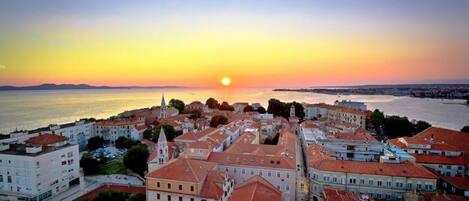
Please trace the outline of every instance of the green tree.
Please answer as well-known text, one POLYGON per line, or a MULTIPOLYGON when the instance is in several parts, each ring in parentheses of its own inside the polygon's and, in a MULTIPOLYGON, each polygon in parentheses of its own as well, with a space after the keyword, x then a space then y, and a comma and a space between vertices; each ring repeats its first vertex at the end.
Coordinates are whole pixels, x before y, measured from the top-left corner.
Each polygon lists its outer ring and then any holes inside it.
POLYGON ((212 118, 210 122, 210 127, 216 128, 220 125, 225 125, 229 122, 228 121, 227 117, 220 115, 219 115, 212 117, 212 118))
POLYGON ((88 154, 84 154, 80 160, 80 166, 83 170, 85 175, 93 175, 97 174, 100 168, 101 163, 96 159, 95 159, 88 154))
POLYGON ((174 127, 173 126, 164 124, 165 125, 160 125, 152 129, 149 129, 144 132, 143 135, 144 138, 150 140, 154 142, 157 142, 159 137, 160 129, 163 128, 167 139, 168 141, 172 141, 178 136, 182 134, 182 131, 176 131, 174 127))
POLYGON ((430 128, 432 125, 429 123, 425 121, 417 121, 415 125, 414 124, 414 129, 413 133, 416 134, 417 134, 428 128, 430 128))
POLYGON ((255 111, 252 106, 249 105, 247 106, 243 109, 243 112, 251 112, 255 111))
POLYGON ((176 99, 172 99, 169 101, 169 105, 177 109, 178 109, 179 113, 183 113, 185 108, 185 104, 182 100, 176 99))
POLYGON ((467 125, 465 126, 461 129, 461 132, 469 133, 469 125, 467 125))
POLYGON ((231 111, 234 111, 234 107, 228 104, 228 102, 224 102, 220 105, 219 110, 231 111))
POLYGON ((411 136, 414 132, 414 127, 412 123, 406 118, 408 117, 393 116, 389 116, 385 118, 383 126, 384 134, 390 138, 400 137, 405 136, 411 136))
POLYGON ((370 119, 371 124, 373 125, 375 129, 378 134, 381 134, 381 129, 384 123, 385 119, 384 113, 377 109, 375 109, 372 113, 370 119))
POLYGON ((116 147, 117 148, 121 149, 125 148, 127 149, 139 143, 141 143, 136 141, 135 141, 122 136, 120 137, 115 141, 116 147))
POLYGON ((144 194, 138 193, 133 193, 135 194, 131 194, 128 199, 128 201, 144 201, 146 200, 146 196, 144 194))
POLYGON ((98 136, 94 137, 93 137, 89 139, 88 140, 87 148, 90 150, 95 150, 103 146, 104 144, 104 139, 102 137, 98 136))
POLYGON ((192 110, 187 113, 191 115, 187 118, 194 120, 198 119, 202 117, 202 111, 198 110, 192 110))
POLYGON ((127 198, 129 198, 129 194, 124 192, 112 191, 113 190, 108 190, 106 191, 101 192, 92 200, 95 201, 127 201, 127 198))
POLYGON ((261 114, 265 114, 267 112, 265 108, 261 106, 257 109, 257 112, 261 114))
POLYGON ((303 119, 305 115, 304 108, 302 104, 295 102, 290 103, 284 104, 284 112, 283 116, 286 118, 288 118, 290 116, 290 112, 291 106, 293 103, 295 110, 295 116, 299 118, 299 119, 303 119))
POLYGON ((213 98, 209 98, 206 100, 206 104, 209 108, 214 109, 218 109, 220 105, 219 104, 217 100, 213 98))
POLYGON ((284 112, 285 104, 277 99, 276 99, 273 98, 268 101, 268 105, 267 112, 273 114, 275 116, 283 116, 284 114, 284 112))
POLYGON ((144 145, 143 144, 139 144, 131 147, 125 154, 123 160, 125 166, 129 169, 138 174, 142 176, 144 176, 145 171, 147 171, 147 160, 149 156, 148 148, 144 145))

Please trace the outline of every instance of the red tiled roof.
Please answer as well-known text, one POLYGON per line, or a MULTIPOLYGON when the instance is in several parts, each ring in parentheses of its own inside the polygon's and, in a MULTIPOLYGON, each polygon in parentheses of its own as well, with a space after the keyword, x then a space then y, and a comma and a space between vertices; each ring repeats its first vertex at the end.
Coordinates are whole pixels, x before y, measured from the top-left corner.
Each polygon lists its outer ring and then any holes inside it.
POLYGON ((235 189, 233 193, 229 199, 229 201, 282 201, 282 195, 280 191, 275 188, 275 187, 262 177, 256 175, 250 178, 244 183, 235 189))
POLYGON ((338 133, 333 136, 334 138, 344 140, 352 140, 365 141, 378 142, 378 140, 372 136, 368 134, 366 130, 358 129, 357 132, 353 133, 338 133))
POLYGON ((51 134, 41 134, 41 135, 34 137, 32 137, 27 140, 26 141, 27 144, 43 146, 45 145, 56 144, 54 143, 64 142, 69 140, 69 138, 61 135, 51 134))
POLYGON ((436 164, 458 165, 465 165, 469 163, 469 161, 467 161, 467 158, 461 156, 457 157, 451 157, 440 155, 435 155, 417 154, 412 154, 413 157, 415 157, 417 163, 436 164))
POLYGON ((105 120, 96 122, 96 125, 101 126, 115 126, 130 125, 144 123, 144 119, 142 118, 131 118, 129 119, 123 119, 105 120))
POLYGON ((89 192, 75 200, 80 201, 85 201, 92 200, 98 196, 98 194, 102 192, 112 190, 110 191, 124 192, 132 194, 135 193, 144 194, 145 196, 146 192, 146 188, 144 186, 140 187, 132 186, 112 185, 104 185, 100 187, 90 192, 89 192))
POLYGON ((215 169, 217 164, 215 163, 189 159, 183 158, 179 158, 170 161, 158 169, 151 172, 146 175, 147 178, 158 178, 178 181, 197 182, 201 182, 207 176, 207 171, 215 169))
POLYGON ((462 196, 458 195, 442 194, 436 194, 431 197, 431 201, 468 201, 462 196))
POLYGON ((203 130, 196 132, 188 132, 182 135, 176 137, 175 140, 175 141, 182 140, 195 141, 203 137, 216 131, 218 129, 210 127, 203 130))
POLYGON ((379 175, 403 177, 436 179, 438 177, 430 171, 420 165, 409 162, 395 163, 364 162, 360 161, 336 160, 324 153, 324 148, 320 145, 309 145, 308 148, 308 162, 310 166, 316 169, 324 171, 339 172, 345 172, 359 174, 379 175))
POLYGON ((231 165, 253 166, 266 167, 274 168, 291 169, 295 169, 296 166, 295 161, 295 157, 290 158, 295 155, 285 156, 279 156, 257 155, 253 155, 239 154, 223 152, 215 152, 217 153, 212 153, 209 157, 208 161, 213 162, 220 164, 231 165))
POLYGON ((223 171, 209 170, 200 192, 200 196, 206 198, 212 198, 216 200, 220 200, 223 196, 224 195, 223 186, 226 177, 229 177, 229 175, 223 171))
MULTIPOLYGON (((410 137, 404 137, 401 139, 409 144, 432 144, 432 149, 436 149, 440 148, 444 150, 460 151, 469 152, 469 146, 466 145, 466 143, 460 143, 469 141, 469 134, 458 131, 435 127, 431 127, 414 136, 410 137)), ((397 140, 393 140, 390 142, 394 142, 397 140)))
MULTIPOLYGON (((326 201, 356 201, 360 200, 361 196, 358 194, 344 190, 340 189, 336 189, 324 188, 323 191, 323 200, 326 201)), ((371 196, 368 196, 368 200, 371 201, 373 200, 371 196)))
POLYGON ((442 176, 442 179, 456 187, 460 189, 462 189, 469 190, 469 178, 465 177, 456 177, 442 176))

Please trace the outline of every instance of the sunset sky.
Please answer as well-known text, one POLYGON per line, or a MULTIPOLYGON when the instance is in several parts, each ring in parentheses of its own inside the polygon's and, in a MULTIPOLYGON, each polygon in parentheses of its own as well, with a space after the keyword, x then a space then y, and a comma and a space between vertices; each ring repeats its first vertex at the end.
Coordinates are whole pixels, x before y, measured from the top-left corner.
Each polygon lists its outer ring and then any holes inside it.
POLYGON ((469 80, 469 0, 414 0, 379 1, 375 0, 344 1, 318 0, 299 1, 225 0, 144 1, 74 1, 70 0, 54 1, 1 0, 0 5, 0 85, 30 85, 44 83, 82 83, 115 86, 139 85, 143 86, 174 85, 205 87, 219 86, 221 77, 227 76, 231 78, 233 87, 303 87, 319 85, 343 85, 422 82, 436 80, 469 80))

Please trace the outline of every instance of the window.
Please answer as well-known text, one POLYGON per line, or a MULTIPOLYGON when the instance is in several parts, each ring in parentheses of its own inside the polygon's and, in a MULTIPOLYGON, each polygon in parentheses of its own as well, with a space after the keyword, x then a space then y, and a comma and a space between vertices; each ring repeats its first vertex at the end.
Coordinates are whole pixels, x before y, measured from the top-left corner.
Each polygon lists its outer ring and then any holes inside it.
POLYGON ((337 178, 335 177, 334 176, 332 181, 335 183, 337 183, 337 178))
POLYGON ((389 181, 387 181, 387 186, 390 187, 392 186, 392 183, 389 181))
POLYGON ((356 183, 356 179, 354 178, 350 178, 349 181, 349 183, 354 184, 356 183))
POLYGON ((281 173, 280 175, 280 172, 277 172, 277 177, 280 177, 281 173))
POLYGON ((158 201, 160 198, 160 194, 158 192, 157 197, 158 201))
POLYGON ((179 190, 182 190, 182 185, 179 185, 179 190))
POLYGON ((269 177, 271 177, 271 171, 269 171, 268 174, 269 177))
POLYGON ((251 171, 251 175, 254 175, 254 171, 252 169, 251 171))
POLYGON ((245 169, 242 169, 242 174, 245 174, 245 169))
POLYGON ((179 197, 179 201, 182 201, 183 198, 181 197, 179 197))
POLYGON ((192 191, 194 191, 194 186, 191 186, 190 189, 192 191))
POLYGON ((289 173, 286 173, 286 178, 289 178, 289 173))
POLYGON ((194 198, 190 198, 190 201, 194 201, 194 198))
POLYGON ((408 189, 412 189, 412 183, 407 183, 407 187, 408 189))
POLYGON ((167 198, 168 201, 171 201, 171 195, 168 195, 167 198))
POLYGON ((286 185, 286 191, 289 191, 290 189, 289 185, 286 185))
POLYGON ((383 185, 382 184, 382 181, 378 181, 377 184, 379 186, 383 185))
POLYGON ((360 184, 363 185, 364 185, 365 181, 364 179, 360 179, 360 184))
POLYGON ((160 187, 160 182, 157 182, 157 187, 160 187))
POLYGON ((168 189, 171 189, 171 184, 169 182, 167 185, 168 189))

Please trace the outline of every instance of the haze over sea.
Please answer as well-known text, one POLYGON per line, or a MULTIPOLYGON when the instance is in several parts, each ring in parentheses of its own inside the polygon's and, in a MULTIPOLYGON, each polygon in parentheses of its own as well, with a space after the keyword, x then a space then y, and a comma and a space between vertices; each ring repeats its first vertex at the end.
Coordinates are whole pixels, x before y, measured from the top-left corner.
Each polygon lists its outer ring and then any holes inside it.
POLYGON ((343 99, 366 102, 369 110, 379 109, 388 114, 406 116, 410 119, 424 120, 436 126, 459 130, 465 125, 469 124, 469 107, 463 104, 465 100, 424 99, 418 98, 377 95, 331 95, 312 93, 290 92, 275 92, 268 88, 258 89, 212 89, 190 88, 173 88, 169 89, 107 89, 85 90, 48 90, 26 91, 0 91, 0 133, 8 133, 17 129, 32 129, 53 124, 72 122, 81 118, 93 117, 98 118, 106 118, 127 110, 160 105, 163 92, 167 102, 172 98, 181 99, 187 104, 195 100, 204 101, 211 96, 221 101, 227 101, 231 103, 238 102, 261 103, 266 109, 269 98, 276 98, 282 101, 294 101, 312 103, 324 102, 331 104, 336 100, 343 99))

